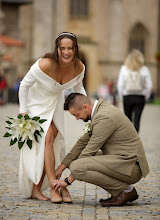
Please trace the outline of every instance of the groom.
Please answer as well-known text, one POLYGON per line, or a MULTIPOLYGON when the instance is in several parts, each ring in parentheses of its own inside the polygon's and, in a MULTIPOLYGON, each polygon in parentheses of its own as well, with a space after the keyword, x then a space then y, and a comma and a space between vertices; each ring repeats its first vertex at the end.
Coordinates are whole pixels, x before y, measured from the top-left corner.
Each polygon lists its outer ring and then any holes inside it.
POLYGON ((137 191, 131 184, 138 182, 141 178, 146 176, 149 172, 149 169, 142 143, 134 127, 130 121, 119 109, 112 105, 101 99, 98 101, 93 102, 87 97, 78 93, 71 93, 67 98, 64 105, 64 109, 69 111, 78 120, 80 119, 86 122, 86 121, 91 120, 91 132, 86 133, 81 137, 56 170, 56 177, 59 179, 63 171, 67 168, 69 168, 71 172, 70 176, 64 180, 53 180, 52 185, 56 190, 60 187, 71 185, 71 184, 75 179, 97 185, 110 193, 111 197, 108 199, 100 199, 102 206, 120 206, 124 205, 128 202, 131 202, 138 199, 137 191), (102 154, 98 156, 97 152, 101 150, 102 154))

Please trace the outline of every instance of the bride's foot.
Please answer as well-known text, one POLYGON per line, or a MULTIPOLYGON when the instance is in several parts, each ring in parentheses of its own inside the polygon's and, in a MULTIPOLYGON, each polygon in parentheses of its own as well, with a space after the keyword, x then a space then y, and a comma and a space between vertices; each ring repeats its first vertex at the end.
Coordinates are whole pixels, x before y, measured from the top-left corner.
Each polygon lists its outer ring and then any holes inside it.
POLYGON ((37 199, 39 200, 46 201, 50 199, 45 196, 39 191, 33 191, 32 194, 31 198, 33 199, 37 199))
POLYGON ((63 202, 68 203, 72 203, 72 199, 69 192, 66 187, 61 187, 60 192, 60 193, 62 197, 63 202))
POLYGON ((51 198, 51 202, 56 203, 62 203, 62 197, 60 195, 58 190, 56 191, 53 189, 51 189, 50 192, 51 198))

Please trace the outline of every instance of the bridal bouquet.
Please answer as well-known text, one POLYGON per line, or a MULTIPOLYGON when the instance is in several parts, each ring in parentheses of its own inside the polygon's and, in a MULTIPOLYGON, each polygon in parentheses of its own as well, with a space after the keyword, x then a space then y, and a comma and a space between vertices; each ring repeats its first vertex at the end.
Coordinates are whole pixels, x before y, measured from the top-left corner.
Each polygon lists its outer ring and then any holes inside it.
POLYGON ((10 146, 14 144, 18 141, 18 146, 20 150, 23 146, 25 142, 31 150, 32 148, 32 142, 34 141, 38 142, 38 136, 42 137, 41 136, 41 132, 44 132, 43 127, 42 129, 41 124, 48 120, 44 119, 40 119, 40 117, 36 116, 32 118, 31 119, 27 113, 24 117, 20 114, 16 117, 18 118, 12 118, 8 117, 9 119, 10 120, 6 121, 7 125, 7 130, 8 130, 3 137, 11 137, 10 146))

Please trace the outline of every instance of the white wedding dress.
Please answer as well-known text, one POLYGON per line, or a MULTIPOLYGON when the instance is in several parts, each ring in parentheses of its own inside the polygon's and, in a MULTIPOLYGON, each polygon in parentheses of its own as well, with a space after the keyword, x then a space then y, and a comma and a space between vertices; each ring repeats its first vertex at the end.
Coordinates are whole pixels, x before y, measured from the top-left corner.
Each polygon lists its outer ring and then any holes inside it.
MULTIPOLYGON (((73 79, 67 83, 62 85, 57 82, 42 71, 39 66, 39 59, 30 69, 22 81, 21 81, 19 93, 20 107, 20 113, 27 113, 31 117, 35 116, 39 116, 43 119, 47 119, 48 120, 41 125, 44 131, 42 134, 42 138, 39 137, 39 143, 34 142, 31 151, 26 144, 22 147, 20 155, 19 178, 19 184, 21 193, 22 192, 23 196, 27 198, 31 197, 33 187, 33 183, 37 185, 41 179, 44 167, 45 137, 52 120, 59 131, 53 145, 54 151, 55 152, 56 168, 61 162, 65 156, 64 129, 64 114, 63 110, 64 100, 64 90, 72 88, 76 92, 78 92, 87 95, 83 87, 82 82, 84 77, 85 67, 81 73, 73 79)), ((47 176, 45 176, 41 189, 42 192, 49 187, 49 182, 47 176)))

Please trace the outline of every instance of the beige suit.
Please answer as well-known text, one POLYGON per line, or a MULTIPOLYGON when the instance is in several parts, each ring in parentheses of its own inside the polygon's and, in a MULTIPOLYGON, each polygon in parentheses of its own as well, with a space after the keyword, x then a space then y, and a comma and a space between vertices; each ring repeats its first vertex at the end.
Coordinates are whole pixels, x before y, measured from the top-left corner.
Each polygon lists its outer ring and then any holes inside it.
POLYGON ((142 176, 145 177, 149 173, 149 169, 145 154, 142 143, 137 132, 134 127, 130 121, 119 109, 108 103, 100 99, 95 109, 93 116, 91 120, 91 127, 92 133, 91 135, 85 134, 79 139, 73 148, 68 154, 65 158, 62 163, 70 168, 72 175, 77 179, 92 183, 100 186, 109 192, 114 196, 119 195, 117 194, 128 187, 128 184, 132 184, 140 180, 142 176), (96 156, 97 151, 102 149, 103 155, 96 156), (135 164, 138 160, 139 165, 135 164))

